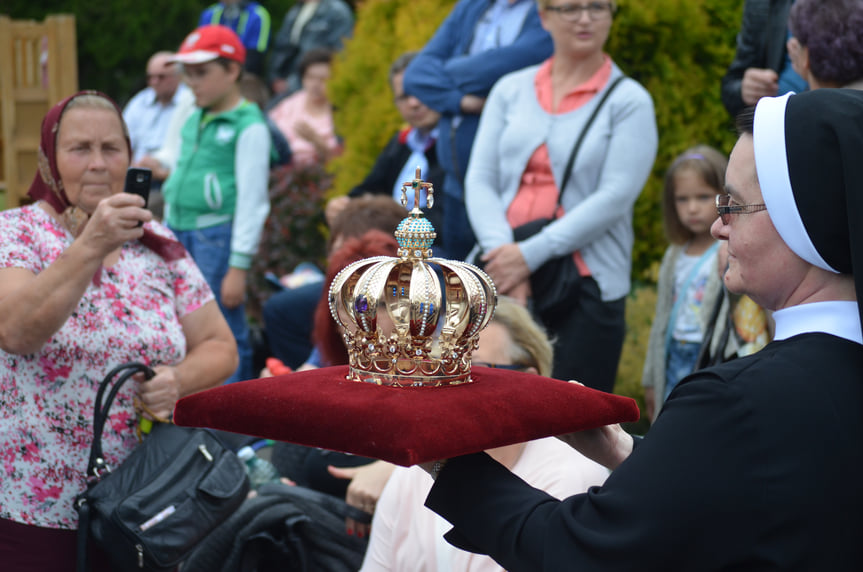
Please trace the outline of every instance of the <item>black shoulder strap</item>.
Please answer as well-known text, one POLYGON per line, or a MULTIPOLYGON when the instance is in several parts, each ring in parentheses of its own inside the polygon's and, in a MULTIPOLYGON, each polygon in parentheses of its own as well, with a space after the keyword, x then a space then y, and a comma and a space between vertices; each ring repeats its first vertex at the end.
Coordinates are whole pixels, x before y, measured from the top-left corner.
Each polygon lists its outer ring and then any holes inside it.
POLYGON ((565 168, 563 177, 558 196, 557 206, 560 205, 562 196, 568 182, 576 157, 586 135, 592 124, 595 120, 599 112, 608 98, 620 82, 628 76, 622 75, 614 80, 609 86, 604 93, 585 124, 572 150, 565 168))
POLYGON ((99 385, 95 401, 93 427, 93 437, 87 471, 88 478, 92 478, 98 475, 104 465, 101 439, 104 426, 107 420, 111 405, 122 386, 135 374, 142 372, 148 380, 156 374, 145 364, 132 362, 119 366, 110 371, 99 385), (103 396, 110 386, 110 390, 103 405, 103 396), (122 375, 114 383, 114 379, 118 374, 122 375))

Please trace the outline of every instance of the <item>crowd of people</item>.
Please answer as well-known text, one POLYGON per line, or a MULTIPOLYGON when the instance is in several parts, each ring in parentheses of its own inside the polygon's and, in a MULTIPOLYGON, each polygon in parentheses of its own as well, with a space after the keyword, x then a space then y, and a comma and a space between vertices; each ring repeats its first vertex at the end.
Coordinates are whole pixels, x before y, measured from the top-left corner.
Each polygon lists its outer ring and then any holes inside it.
MULTIPOLYGON (((857 569, 863 564, 856 513, 863 503, 853 478, 861 467, 863 342, 858 296, 863 293, 858 215, 863 211, 857 156, 863 146, 863 0, 746 0, 734 58, 718 89, 740 136, 730 155, 697 141, 676 142, 687 149, 666 166, 661 213, 669 245, 660 264, 657 301, 642 376, 650 432, 637 438, 614 426, 506 447, 406 469, 380 461, 282 443, 272 446, 273 462, 291 485, 321 490, 375 516, 370 525, 348 520, 345 533, 369 539, 362 570, 594 570, 857 569)), ((352 142, 337 131, 327 87, 334 57, 352 34, 355 12, 344 0, 298 0, 276 31, 264 2, 224 0, 207 7, 182 44, 157 50, 146 64, 147 86, 121 109, 109 95, 88 90, 67 96, 45 115, 29 205, 0 212, 0 562, 13 571, 73 570, 76 561, 74 497, 84 488, 95 388, 108 369, 127 361, 143 361, 157 373, 121 390, 104 435, 106 461, 118 464, 132 452, 140 418, 169 418, 178 399, 196 391, 276 373, 257 368, 245 305, 248 275, 269 216, 271 169, 324 166, 352 142), (150 202, 123 190, 127 167, 152 170, 150 202)), ((327 285, 342 268, 359 258, 397 253, 392 233, 414 204, 401 205, 401 189, 418 167, 437 193, 419 201, 436 230, 435 255, 482 265, 501 295, 497 314, 482 335, 473 362, 511 367, 612 392, 623 345, 634 241, 633 208, 656 162, 659 136, 651 94, 605 51, 617 9, 615 0, 459 0, 424 48, 393 60, 387 79, 393 101, 406 126, 392 135, 366 177, 322 209, 330 231, 326 267, 299 266, 262 308, 268 351, 288 372, 348 363, 340 333, 328 315, 327 285), (548 270, 569 278, 556 285, 548 270)), ((109 569, 96 552, 95 569, 109 569)))

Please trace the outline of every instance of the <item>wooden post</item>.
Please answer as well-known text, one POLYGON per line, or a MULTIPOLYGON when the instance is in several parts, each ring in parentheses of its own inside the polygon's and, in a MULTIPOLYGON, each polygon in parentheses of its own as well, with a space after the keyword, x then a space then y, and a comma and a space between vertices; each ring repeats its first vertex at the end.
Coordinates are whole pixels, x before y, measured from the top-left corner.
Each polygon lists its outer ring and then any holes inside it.
POLYGON ((27 21, 15 21, 0 15, 0 150, 2 157, 0 164, 0 204, 4 209, 19 206, 26 197, 26 192, 38 167, 38 148, 42 118, 51 106, 77 90, 77 53, 74 15, 57 15, 46 18, 45 22, 27 21))

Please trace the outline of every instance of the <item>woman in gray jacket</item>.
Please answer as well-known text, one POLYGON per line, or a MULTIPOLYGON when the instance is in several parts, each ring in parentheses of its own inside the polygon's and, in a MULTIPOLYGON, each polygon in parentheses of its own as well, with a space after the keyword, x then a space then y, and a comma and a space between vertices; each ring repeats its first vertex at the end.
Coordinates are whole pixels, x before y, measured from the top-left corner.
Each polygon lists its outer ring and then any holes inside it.
POLYGON ((482 252, 481 260, 501 293, 525 302, 540 302, 545 292, 531 290, 531 274, 556 257, 571 258, 580 279, 567 297, 566 305, 541 312, 539 317, 555 341, 554 378, 575 379, 596 388, 611 392, 623 343, 625 298, 630 288, 631 251, 633 242, 632 207, 650 173, 656 155, 657 135, 652 99, 646 90, 633 79, 623 78, 599 110, 591 126, 584 128, 605 94, 623 73, 603 51, 616 7, 613 1, 554 5, 548 0, 538 0, 541 22, 554 41, 554 54, 544 63, 504 76, 492 89, 482 115, 466 178, 466 203, 470 221, 482 252), (554 219, 539 232, 516 243, 512 229, 541 218, 554 219), (565 172, 573 147, 583 130, 585 137, 570 171, 565 172))

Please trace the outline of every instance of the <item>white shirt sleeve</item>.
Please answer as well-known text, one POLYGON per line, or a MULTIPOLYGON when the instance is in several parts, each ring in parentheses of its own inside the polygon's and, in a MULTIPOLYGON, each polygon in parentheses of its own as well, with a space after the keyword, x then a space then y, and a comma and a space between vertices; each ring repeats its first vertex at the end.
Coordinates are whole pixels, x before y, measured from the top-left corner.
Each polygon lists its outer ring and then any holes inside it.
POLYGON ((266 123, 260 122, 247 127, 238 138, 235 157, 235 176, 237 191, 236 205, 232 231, 231 254, 228 266, 237 268, 248 269, 257 250, 263 228, 270 210, 268 191, 271 141, 266 123))

